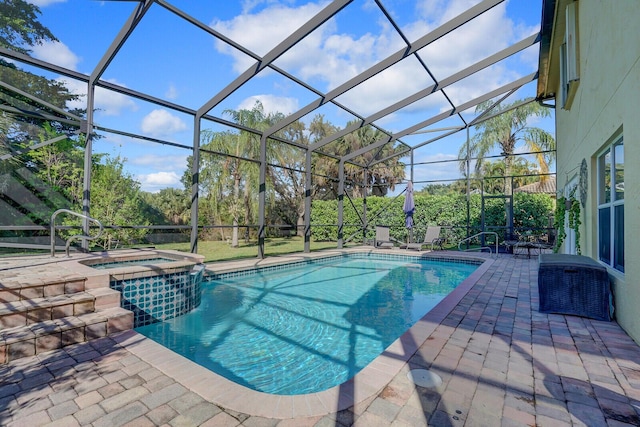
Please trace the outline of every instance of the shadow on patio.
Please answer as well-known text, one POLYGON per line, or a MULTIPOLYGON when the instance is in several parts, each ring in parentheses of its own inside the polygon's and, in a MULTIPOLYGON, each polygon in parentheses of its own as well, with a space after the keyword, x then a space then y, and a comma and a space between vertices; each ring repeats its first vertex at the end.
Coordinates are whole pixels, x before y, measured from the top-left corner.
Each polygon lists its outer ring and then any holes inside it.
MULTIPOLYGON (((408 337, 402 341, 407 353, 417 350, 403 369, 375 395, 344 411, 305 419, 267 419, 222 408, 193 391, 189 384, 175 379, 169 372, 185 368, 151 364, 119 343, 124 340, 107 338, 20 360, 0 367, 0 423, 4 425, 44 425, 53 422, 63 425, 158 425, 162 424, 201 425, 346 426, 351 425, 443 426, 480 425, 494 426, 515 425, 640 425, 640 349, 615 322, 605 322, 570 316, 540 314, 537 310, 537 260, 519 259, 504 255, 492 264, 442 321, 433 322, 433 331, 423 344, 408 337), (428 369, 442 378, 442 384, 434 389, 417 386, 406 377, 410 368, 428 369)), ((128 334, 124 341, 133 342, 141 336, 128 334)), ((353 391, 345 390, 343 398, 353 391)))

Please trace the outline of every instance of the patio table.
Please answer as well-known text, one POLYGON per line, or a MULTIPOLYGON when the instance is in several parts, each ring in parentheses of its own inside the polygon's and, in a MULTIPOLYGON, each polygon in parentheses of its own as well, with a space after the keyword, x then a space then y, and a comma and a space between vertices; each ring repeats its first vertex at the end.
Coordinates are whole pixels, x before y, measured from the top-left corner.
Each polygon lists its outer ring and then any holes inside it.
POLYGON ((531 258, 532 253, 536 256, 536 249, 538 252, 537 254, 540 254, 543 248, 544 250, 548 246, 540 243, 523 240, 507 240, 503 243, 510 248, 511 246, 514 257, 516 257, 519 255, 525 255, 526 253, 527 258, 531 258))

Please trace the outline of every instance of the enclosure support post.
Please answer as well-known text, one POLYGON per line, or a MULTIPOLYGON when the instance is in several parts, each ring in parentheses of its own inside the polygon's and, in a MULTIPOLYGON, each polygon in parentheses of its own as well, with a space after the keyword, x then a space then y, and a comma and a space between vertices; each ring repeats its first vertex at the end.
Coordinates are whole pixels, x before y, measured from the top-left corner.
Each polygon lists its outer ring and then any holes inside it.
POLYGON ((306 150, 305 179, 305 190, 304 213, 304 253, 310 253, 310 241, 311 231, 310 227, 311 207, 312 171, 311 173, 312 161, 312 151, 309 149, 306 150))
POLYGON ((466 141, 466 187, 467 187, 466 192, 466 237, 469 238, 470 234, 470 172, 470 136, 469 127, 467 124, 466 131, 467 136, 466 141))
MULTIPOLYGON (((93 150, 92 146, 93 140, 93 122, 95 95, 95 89, 94 80, 90 79, 88 83, 87 102, 87 117, 85 133, 86 137, 84 156, 83 196, 82 209, 84 216, 82 220, 82 227, 84 235, 90 235, 90 222, 88 218, 90 214, 91 172, 92 172, 92 156, 93 150)), ((87 252, 89 249, 89 241, 85 239, 81 244, 81 248, 87 252)))
POLYGON ((258 219, 258 258, 263 259, 265 255, 264 247, 265 243, 265 216, 266 194, 266 166, 267 161, 266 156, 267 135, 263 133, 260 139, 260 153, 259 176, 259 195, 258 202, 259 200, 258 219))
POLYGON ((197 253, 198 241, 198 229, 199 215, 198 210, 199 188, 199 179, 200 137, 200 115, 195 115, 194 120, 193 151, 192 158, 192 183, 191 188, 192 192, 191 201, 191 228, 190 249, 191 253, 197 253))
POLYGON ((363 243, 365 242, 366 236, 366 232, 368 227, 367 214, 367 200, 368 178, 368 169, 365 168, 363 171, 364 180, 363 178, 363 213, 362 217, 363 235, 363 243))
POLYGON ((344 160, 341 159, 339 163, 339 175, 338 198, 338 213, 337 244, 338 249, 342 249, 344 237, 343 232, 343 209, 344 187, 344 160))
MULTIPOLYGON (((88 81, 87 104, 87 125, 86 134, 87 138, 86 142, 84 162, 83 203, 82 211, 86 218, 90 216, 90 201, 91 181, 93 126, 93 116, 95 100, 95 85, 117 53, 154 2, 147 0, 139 3, 138 7, 134 10, 92 72, 88 81)), ((83 230, 85 235, 89 235, 90 221, 85 218, 83 221, 83 230)), ((88 250, 89 242, 84 239, 81 246, 84 250, 88 250)))
POLYGON ((413 184, 414 180, 414 152, 413 147, 410 152, 410 160, 411 164, 410 169, 410 180, 413 184))

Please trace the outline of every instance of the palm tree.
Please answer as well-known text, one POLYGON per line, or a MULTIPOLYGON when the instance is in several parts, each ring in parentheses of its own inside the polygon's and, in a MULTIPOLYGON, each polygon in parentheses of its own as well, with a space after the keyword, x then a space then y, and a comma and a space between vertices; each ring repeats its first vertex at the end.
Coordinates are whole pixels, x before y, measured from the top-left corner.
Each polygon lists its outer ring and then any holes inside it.
MULTIPOLYGON (((256 133, 243 130, 236 132, 214 132, 206 130, 201 133, 202 140, 207 141, 201 148, 231 155, 221 160, 212 160, 218 165, 210 174, 216 174, 216 178, 212 180, 211 196, 223 194, 221 186, 230 178, 233 183, 229 203, 227 207, 231 213, 233 222, 232 247, 238 247, 238 231, 241 218, 248 224, 255 219, 257 212, 257 198, 255 194, 258 188, 257 184, 259 171, 259 167, 256 163, 242 159, 258 160, 260 155, 261 136, 256 133)), ((251 110, 224 110, 225 114, 229 115, 234 122, 247 128, 260 131, 268 128, 284 116, 280 113, 265 114, 263 106, 258 100, 251 110)), ((201 182, 207 174, 205 167, 201 166, 202 175, 201 182)), ((248 240, 248 227, 244 237, 248 240)))
POLYGON ((165 218, 165 220, 174 225, 179 225, 186 224, 189 219, 189 195, 186 190, 169 187, 159 191, 158 193, 153 195, 154 203, 163 214, 165 218))
MULTIPOLYGON (((522 143, 530 152, 534 153, 541 173, 546 175, 554 158, 552 153, 555 149, 555 138, 548 132, 539 128, 528 126, 529 117, 545 118, 551 116, 548 109, 535 102, 529 102, 519 107, 513 108, 514 105, 524 103, 531 100, 527 99, 521 101, 515 101, 511 104, 497 106, 491 111, 495 116, 483 122, 475 127, 477 133, 470 141, 469 152, 470 158, 476 158, 475 171, 480 176, 485 158, 496 148, 501 150, 500 154, 504 157, 505 176, 512 176, 516 147, 522 143)), ((493 101, 487 101, 476 106, 476 113, 482 113, 492 106, 493 101)), ((467 158, 467 148, 464 144, 460 149, 459 158, 467 158)), ((506 195, 512 195, 511 184, 508 180, 504 190, 506 195)), ((466 163, 461 161, 461 171, 465 172, 466 163)))
MULTIPOLYGON (((385 196, 389 189, 393 190, 396 183, 401 182, 404 177, 404 164, 400 162, 399 156, 388 159, 368 170, 367 181, 363 183, 363 168, 352 164, 345 164, 345 190, 353 197, 361 197, 365 194, 363 185, 373 187, 373 195, 385 196)), ((323 152, 341 157, 359 149, 375 143, 386 135, 371 126, 364 126, 325 146, 323 152)), ((368 164, 377 158, 385 158, 394 154, 397 150, 393 144, 386 144, 382 148, 368 151, 353 159, 354 163, 368 164)), ((316 171, 328 177, 338 177, 338 162, 333 159, 326 157, 320 162, 316 163, 316 171)), ((325 178, 324 183, 333 196, 337 198, 337 181, 325 178)), ((351 121, 347 126, 352 125, 351 121)))
MULTIPOLYGON (((475 126, 477 132, 469 142, 468 153, 471 158, 476 158, 475 173, 480 177, 485 159, 493 150, 498 149, 504 158, 504 177, 512 177, 516 150, 519 145, 524 145, 528 151, 534 153, 541 173, 546 174, 554 158, 555 142, 553 135, 543 129, 528 126, 531 117, 543 118, 551 116, 549 110, 530 98, 523 100, 518 100, 506 105, 499 104, 490 111, 495 116, 475 126), (520 103, 524 105, 513 108, 520 103)), ((491 100, 480 104, 476 107, 476 113, 483 113, 492 107, 493 103, 491 100)), ((512 196, 513 190, 511 180, 506 178, 504 192, 505 196, 512 196)), ((459 152, 459 158, 466 160, 467 156, 467 146, 463 145, 459 152)), ((511 223, 509 204, 505 204, 505 209, 507 213, 507 224, 511 223)), ((461 170, 466 175, 466 162, 462 160, 460 164, 461 170)), ((541 179, 546 179, 545 174, 541 179)))
MULTIPOLYGON (((296 233, 299 237, 304 235, 304 228, 306 177, 304 170, 306 166, 306 155, 303 149, 285 143, 270 140, 270 149, 268 154, 274 158, 269 161, 282 167, 272 166, 267 167, 268 177, 275 193, 273 199, 277 202, 272 204, 272 219, 279 223, 296 224, 296 233)), ((303 145, 309 145, 309 134, 304 123, 300 121, 295 121, 278 132, 276 135, 290 141, 303 145)), ((315 196, 315 186, 311 185, 311 198, 315 196)))
MULTIPOLYGON (((533 163, 528 162, 524 157, 515 157, 511 166, 512 178, 507 178, 505 171, 505 162, 501 160, 492 161, 483 163, 481 174, 483 178, 483 191, 496 194, 504 192, 505 186, 508 181, 518 187, 538 181, 538 165, 533 163)), ((541 178, 546 178, 546 175, 541 178)))

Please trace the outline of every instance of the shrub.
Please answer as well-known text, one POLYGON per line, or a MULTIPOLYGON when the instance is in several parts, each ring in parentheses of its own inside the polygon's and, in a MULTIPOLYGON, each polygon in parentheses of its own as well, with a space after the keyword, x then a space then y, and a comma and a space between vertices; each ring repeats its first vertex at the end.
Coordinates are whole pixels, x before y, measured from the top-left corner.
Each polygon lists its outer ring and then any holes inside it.
MULTIPOLYGON (((465 195, 449 194, 447 195, 416 195, 414 199, 415 203, 414 224, 414 236, 423 236, 428 225, 438 225, 447 227, 447 237, 450 242, 457 242, 466 236, 467 218, 467 203, 465 195)), ((375 225, 390 226, 393 239, 406 242, 408 231, 405 227, 405 216, 403 210, 404 196, 394 199, 387 197, 369 197, 366 199, 368 228, 366 237, 372 239, 375 235, 375 225)), ((516 193, 513 199, 514 229, 544 229, 548 227, 549 215, 553 213, 553 198, 543 194, 516 193)), ((338 237, 337 223, 338 211, 338 200, 317 200, 312 203, 311 221, 313 238, 318 241, 327 240, 335 241, 338 237)), ((343 217, 343 237, 347 238, 361 230, 361 222, 363 199, 352 199, 353 204, 345 198, 343 217)), ((507 223, 503 199, 485 199, 485 224, 501 226, 507 223)), ((481 214, 482 202, 481 195, 473 194, 469 199, 471 235, 481 230, 481 214)), ((354 241, 362 241, 362 236, 355 236, 354 241)))

